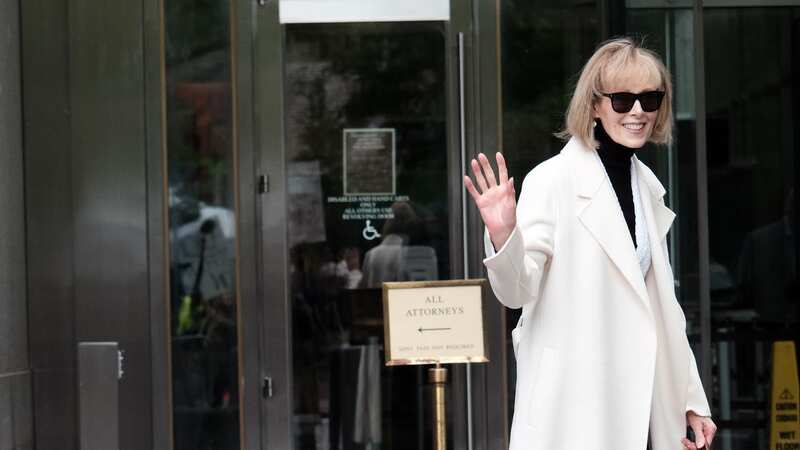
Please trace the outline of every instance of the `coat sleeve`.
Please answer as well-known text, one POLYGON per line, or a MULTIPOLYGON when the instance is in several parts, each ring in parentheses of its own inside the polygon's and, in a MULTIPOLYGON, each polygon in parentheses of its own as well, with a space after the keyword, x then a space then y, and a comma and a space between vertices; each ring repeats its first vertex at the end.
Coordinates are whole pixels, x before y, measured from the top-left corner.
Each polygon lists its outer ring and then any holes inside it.
POLYGON ((687 342, 689 361, 689 379, 687 397, 686 412, 690 411, 694 411, 697 415, 702 416, 711 417, 711 411, 707 399, 700 377, 695 357, 687 338, 687 342))
POLYGON ((557 214, 552 170, 548 170, 549 164, 542 164, 529 173, 524 180, 517 208, 517 225, 502 248, 495 251, 487 230, 484 234, 486 257, 483 262, 487 268, 489 281, 496 296, 505 306, 516 309, 531 304, 535 306, 538 299, 540 282, 553 253, 555 225, 557 214))

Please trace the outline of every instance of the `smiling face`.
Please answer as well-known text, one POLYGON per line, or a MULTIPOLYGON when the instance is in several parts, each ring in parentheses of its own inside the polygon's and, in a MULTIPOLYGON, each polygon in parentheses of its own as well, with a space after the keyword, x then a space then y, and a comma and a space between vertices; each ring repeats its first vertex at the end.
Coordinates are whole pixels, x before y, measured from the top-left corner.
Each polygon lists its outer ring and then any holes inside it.
MULTIPOLYGON (((634 104, 631 110, 626 113, 618 113, 613 110, 610 98, 603 96, 594 103, 594 117, 600 120, 609 137, 617 143, 630 148, 641 148, 650 139, 659 111, 647 112, 643 110, 638 99, 634 104)), ((603 87, 603 93, 610 93, 624 92, 639 93, 663 89, 659 74, 645 67, 629 67, 622 76, 610 77, 603 77, 610 80, 603 87)))

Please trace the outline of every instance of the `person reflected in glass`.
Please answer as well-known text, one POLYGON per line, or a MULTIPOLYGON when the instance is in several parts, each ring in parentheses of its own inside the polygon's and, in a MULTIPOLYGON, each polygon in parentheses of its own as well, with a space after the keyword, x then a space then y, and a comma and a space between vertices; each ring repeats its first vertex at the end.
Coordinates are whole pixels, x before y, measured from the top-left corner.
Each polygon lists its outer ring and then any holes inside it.
POLYGON ((800 308, 798 304, 796 239, 795 235, 794 190, 790 189, 784 200, 783 216, 776 221, 749 231, 744 239, 739 257, 738 273, 740 306, 752 307, 758 321, 765 325, 777 328, 783 325, 787 328, 797 321, 800 308))
POLYGON ((356 289, 360 284, 363 274, 360 269, 361 267, 361 255, 359 247, 349 246, 339 250, 339 260, 336 266, 336 273, 344 281, 345 289, 356 289))
POLYGON ((485 264, 494 293, 506 307, 523 309, 512 335, 517 362, 517 383, 510 449, 670 450, 708 448, 717 432, 685 329, 685 316, 676 299, 666 237, 675 215, 663 204, 664 188, 653 173, 635 155, 646 143, 669 144, 672 130, 672 89, 670 76, 658 56, 626 37, 602 43, 584 66, 566 114, 566 128, 558 135, 569 140, 559 154, 534 167, 523 180, 519 201, 515 201, 515 187, 502 154, 497 152, 497 177, 484 153, 470 162, 474 181, 466 175, 463 182, 478 208, 485 226, 485 264), (687 427, 695 433, 693 441, 687 439, 687 427))
POLYGON ((381 243, 366 252, 362 268, 363 276, 361 280, 362 287, 373 288, 380 288, 383 282, 404 281, 421 281, 438 279, 438 264, 435 250, 431 246, 417 244, 426 240, 421 238, 424 232, 423 222, 411 204, 404 201, 397 201, 391 207, 393 217, 386 221, 383 227, 381 237, 381 243))

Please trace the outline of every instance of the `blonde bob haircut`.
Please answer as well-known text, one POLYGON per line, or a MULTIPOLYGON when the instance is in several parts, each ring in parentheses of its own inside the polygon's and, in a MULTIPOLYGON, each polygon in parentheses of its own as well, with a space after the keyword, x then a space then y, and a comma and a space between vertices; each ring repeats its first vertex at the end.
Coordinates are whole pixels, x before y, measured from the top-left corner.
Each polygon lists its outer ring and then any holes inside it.
POLYGON ((658 144, 671 144, 673 123, 672 114, 672 86, 669 74, 661 60, 657 55, 629 38, 625 37, 610 40, 601 44, 583 67, 573 95, 566 112, 566 128, 555 135, 565 140, 573 136, 579 138, 588 148, 595 148, 599 145, 594 138, 594 108, 603 98, 602 93, 610 93, 607 89, 625 85, 625 81, 641 77, 651 81, 666 93, 659 109, 649 141, 658 144))

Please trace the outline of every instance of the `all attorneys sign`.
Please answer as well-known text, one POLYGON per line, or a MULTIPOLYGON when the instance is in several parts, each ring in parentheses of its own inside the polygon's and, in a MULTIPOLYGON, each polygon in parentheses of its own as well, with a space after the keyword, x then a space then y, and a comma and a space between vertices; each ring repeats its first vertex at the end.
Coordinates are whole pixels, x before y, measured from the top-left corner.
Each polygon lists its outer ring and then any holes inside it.
POLYGON ((387 365, 401 365, 447 363, 488 362, 483 326, 483 292, 486 287, 486 280, 480 279, 424 282, 401 282, 383 283, 384 325, 387 365))

